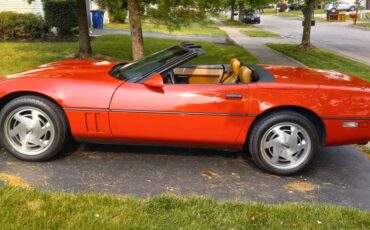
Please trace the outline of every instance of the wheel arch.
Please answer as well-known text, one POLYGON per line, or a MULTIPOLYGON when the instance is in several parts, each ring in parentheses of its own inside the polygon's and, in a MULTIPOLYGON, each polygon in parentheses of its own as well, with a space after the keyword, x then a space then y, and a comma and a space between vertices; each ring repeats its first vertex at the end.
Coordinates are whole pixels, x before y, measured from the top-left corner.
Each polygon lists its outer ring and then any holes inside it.
POLYGON ((297 106, 277 106, 279 107, 274 107, 267 110, 258 115, 257 115, 248 131, 246 143, 249 143, 250 133, 252 132, 254 125, 258 123, 258 121, 262 119, 262 118, 274 113, 282 112, 287 111, 296 112, 304 116, 311 121, 314 126, 319 137, 320 144, 323 146, 326 142, 326 130, 325 125, 322 119, 314 112, 313 111, 303 107, 297 106))
POLYGON ((56 100, 51 97, 41 93, 29 91, 16 91, 18 92, 14 92, 7 94, 4 96, 0 98, 0 110, 8 103, 13 100, 19 97, 26 96, 37 96, 45 99, 48 100, 53 103, 59 107, 64 111, 62 107, 56 100))
POLYGON ((63 111, 63 115, 66 120, 68 127, 69 131, 70 129, 70 123, 68 117, 63 108, 56 100, 49 96, 38 92, 28 91, 16 91, 18 92, 14 92, 7 94, 4 96, 0 98, 0 110, 2 110, 5 105, 11 101, 17 98, 24 96, 36 96, 47 100, 51 102, 57 106, 63 111))

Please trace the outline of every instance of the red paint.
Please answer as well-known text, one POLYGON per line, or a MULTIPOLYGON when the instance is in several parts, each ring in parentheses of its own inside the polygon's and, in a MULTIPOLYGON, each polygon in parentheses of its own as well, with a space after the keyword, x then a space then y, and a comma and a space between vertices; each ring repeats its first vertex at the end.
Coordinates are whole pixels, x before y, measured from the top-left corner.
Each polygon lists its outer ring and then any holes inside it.
POLYGON ((304 108, 321 117, 326 129, 326 145, 339 145, 365 142, 370 140, 370 84, 353 76, 332 71, 313 70, 300 67, 263 66, 276 77, 275 82, 271 83, 192 85, 185 84, 173 85, 161 85, 158 77, 147 80, 146 84, 124 82, 109 76, 109 70, 117 63, 96 61, 63 61, 45 65, 23 73, 9 76, 0 82, 0 97, 2 98, 13 93, 24 92, 37 93, 49 97, 64 109, 70 124, 72 133, 75 138, 99 141, 113 141, 167 145, 195 146, 239 149, 243 147, 249 129, 256 117, 271 109, 292 106, 304 108), (343 128, 343 122, 356 121, 360 123, 360 128, 343 128), (242 99, 227 99, 226 94, 240 94, 242 99))

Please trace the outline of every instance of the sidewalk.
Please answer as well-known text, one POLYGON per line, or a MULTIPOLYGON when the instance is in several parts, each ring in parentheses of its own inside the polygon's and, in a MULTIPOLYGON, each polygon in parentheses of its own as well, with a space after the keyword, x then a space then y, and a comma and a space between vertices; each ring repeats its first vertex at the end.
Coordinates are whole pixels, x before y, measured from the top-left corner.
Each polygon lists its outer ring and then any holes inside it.
MULTIPOLYGON (((214 19, 215 23, 218 24, 219 28, 227 33, 231 39, 254 55, 262 64, 280 65, 287 66, 304 66, 303 64, 289 57, 266 46, 265 43, 271 42, 272 43, 276 42, 280 38, 250 38, 239 31, 244 29, 242 28, 237 28, 231 27, 224 25, 220 20, 214 19)), ((287 43, 285 41, 279 43, 287 43)))

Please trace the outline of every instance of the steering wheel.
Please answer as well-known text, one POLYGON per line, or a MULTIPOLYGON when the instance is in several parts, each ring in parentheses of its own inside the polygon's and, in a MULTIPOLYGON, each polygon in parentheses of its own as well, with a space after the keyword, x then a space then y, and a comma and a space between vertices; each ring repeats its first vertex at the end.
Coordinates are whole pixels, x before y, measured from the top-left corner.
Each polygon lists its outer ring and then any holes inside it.
POLYGON ((170 76, 170 77, 172 84, 176 84, 175 81, 175 76, 173 70, 169 70, 171 71, 168 71, 168 73, 170 76))

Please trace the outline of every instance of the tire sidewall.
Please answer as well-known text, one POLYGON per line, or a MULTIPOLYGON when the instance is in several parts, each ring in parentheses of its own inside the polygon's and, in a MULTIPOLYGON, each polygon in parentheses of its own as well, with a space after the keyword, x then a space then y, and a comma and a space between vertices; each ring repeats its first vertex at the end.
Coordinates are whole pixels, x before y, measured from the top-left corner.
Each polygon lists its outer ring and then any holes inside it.
POLYGON ((310 121, 305 117, 297 113, 289 112, 284 113, 280 113, 271 115, 261 119, 252 131, 249 145, 250 149, 249 149, 252 156, 257 165, 262 169, 274 174, 281 175, 291 175, 297 173, 301 171, 309 165, 318 150, 319 142, 316 129, 310 121), (283 123, 284 122, 288 122, 296 124, 302 127, 306 131, 309 136, 311 140, 311 147, 307 157, 300 165, 294 168, 290 169, 280 169, 272 166, 265 161, 263 157, 260 149, 261 145, 261 141, 265 133, 273 126, 279 123, 283 123))
POLYGON ((64 124, 63 115, 63 111, 58 107, 45 99, 36 97, 27 96, 23 97, 17 98, 5 105, 0 112, 0 126, 1 136, 0 140, 1 144, 5 149, 16 157, 23 160, 30 161, 44 161, 49 159, 55 156, 63 147, 66 138, 66 134, 67 130, 64 124), (15 110, 19 109, 21 107, 33 107, 38 109, 47 114, 53 124, 55 131, 53 142, 46 151, 36 155, 29 155, 23 154, 17 151, 8 141, 5 136, 6 130, 6 118, 15 110))

